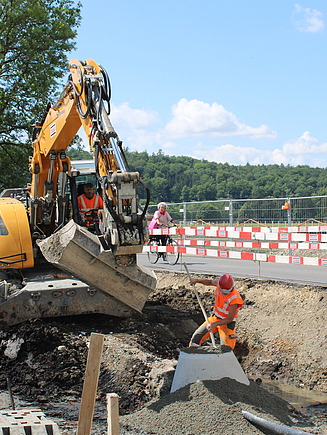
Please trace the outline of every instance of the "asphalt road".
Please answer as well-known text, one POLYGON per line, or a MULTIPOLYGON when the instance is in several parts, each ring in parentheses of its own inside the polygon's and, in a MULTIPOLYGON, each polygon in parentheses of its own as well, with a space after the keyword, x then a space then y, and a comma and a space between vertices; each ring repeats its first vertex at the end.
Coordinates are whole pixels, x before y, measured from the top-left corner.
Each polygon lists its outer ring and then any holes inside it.
POLYGON ((138 254, 138 263, 154 270, 185 271, 182 262, 186 263, 191 274, 194 273, 204 273, 222 275, 220 274, 228 273, 236 277, 258 278, 266 280, 282 281, 305 284, 312 284, 327 287, 327 268, 322 266, 308 266, 261 262, 255 262, 247 260, 238 260, 217 258, 183 255, 176 265, 172 266, 165 262, 160 258, 157 264, 150 264, 148 260, 147 254, 138 254))

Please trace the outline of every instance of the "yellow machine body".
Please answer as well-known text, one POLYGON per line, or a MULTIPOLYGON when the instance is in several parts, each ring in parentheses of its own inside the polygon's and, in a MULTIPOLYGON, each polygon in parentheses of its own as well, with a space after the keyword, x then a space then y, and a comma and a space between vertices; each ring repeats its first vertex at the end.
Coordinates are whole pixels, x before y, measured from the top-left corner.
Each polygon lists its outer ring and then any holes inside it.
POLYGON ((29 268, 34 266, 34 262, 31 235, 26 209, 23 203, 16 199, 10 198, 0 198, 0 269, 7 269, 12 268, 14 269, 29 268))

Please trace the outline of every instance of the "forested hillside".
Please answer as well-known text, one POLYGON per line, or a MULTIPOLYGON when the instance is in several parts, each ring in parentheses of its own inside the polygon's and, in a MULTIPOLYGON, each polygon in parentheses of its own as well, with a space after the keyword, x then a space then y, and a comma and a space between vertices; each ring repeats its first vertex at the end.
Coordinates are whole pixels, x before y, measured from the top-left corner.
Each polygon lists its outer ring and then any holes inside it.
POLYGON ((327 170, 323 168, 312 168, 308 166, 256 165, 234 166, 227 163, 216 163, 184 156, 167 156, 160 152, 150 155, 146 152, 132 152, 126 151, 126 156, 130 166, 131 170, 139 171, 142 179, 149 187, 151 192, 151 204, 163 200, 170 202, 197 201, 224 199, 260 198, 275 197, 327 195, 327 170))

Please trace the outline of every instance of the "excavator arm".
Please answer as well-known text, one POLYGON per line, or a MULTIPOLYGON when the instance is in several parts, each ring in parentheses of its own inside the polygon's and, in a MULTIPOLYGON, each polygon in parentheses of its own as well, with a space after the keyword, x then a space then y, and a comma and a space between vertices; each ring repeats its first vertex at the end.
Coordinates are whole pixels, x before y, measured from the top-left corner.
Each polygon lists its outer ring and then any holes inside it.
POLYGON ((70 75, 68 81, 56 104, 48 107, 46 115, 41 124, 34 129, 33 153, 30 166, 32 177, 30 215, 30 223, 35 239, 51 235, 67 222, 67 206, 68 200, 65 196, 67 178, 70 174, 70 161, 66 154, 66 150, 81 126, 84 128, 95 162, 96 176, 101 187, 104 203, 104 210, 99 214, 102 242, 117 255, 131 255, 141 251, 147 237, 146 220, 145 215, 150 197, 148 189, 144 186, 147 193, 147 203, 142 211, 138 202, 137 187, 141 182, 139 172, 130 172, 122 147, 122 143, 112 125, 109 117, 111 92, 109 78, 106 71, 92 59, 87 59, 83 62, 73 59, 69 63, 70 75))

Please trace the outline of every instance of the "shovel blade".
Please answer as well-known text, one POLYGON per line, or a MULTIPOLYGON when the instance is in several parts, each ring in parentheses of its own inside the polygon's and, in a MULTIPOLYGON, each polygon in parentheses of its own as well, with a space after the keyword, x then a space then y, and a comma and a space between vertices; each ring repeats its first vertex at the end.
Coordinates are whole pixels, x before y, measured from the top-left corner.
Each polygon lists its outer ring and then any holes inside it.
POLYGON ((225 346, 219 346, 214 349, 210 347, 200 346, 202 347, 193 347, 181 349, 170 392, 176 391, 184 386, 197 381, 210 380, 218 380, 225 377, 233 379, 248 386, 250 383, 233 352, 229 347, 225 346), (223 348, 229 348, 227 351, 223 348))

